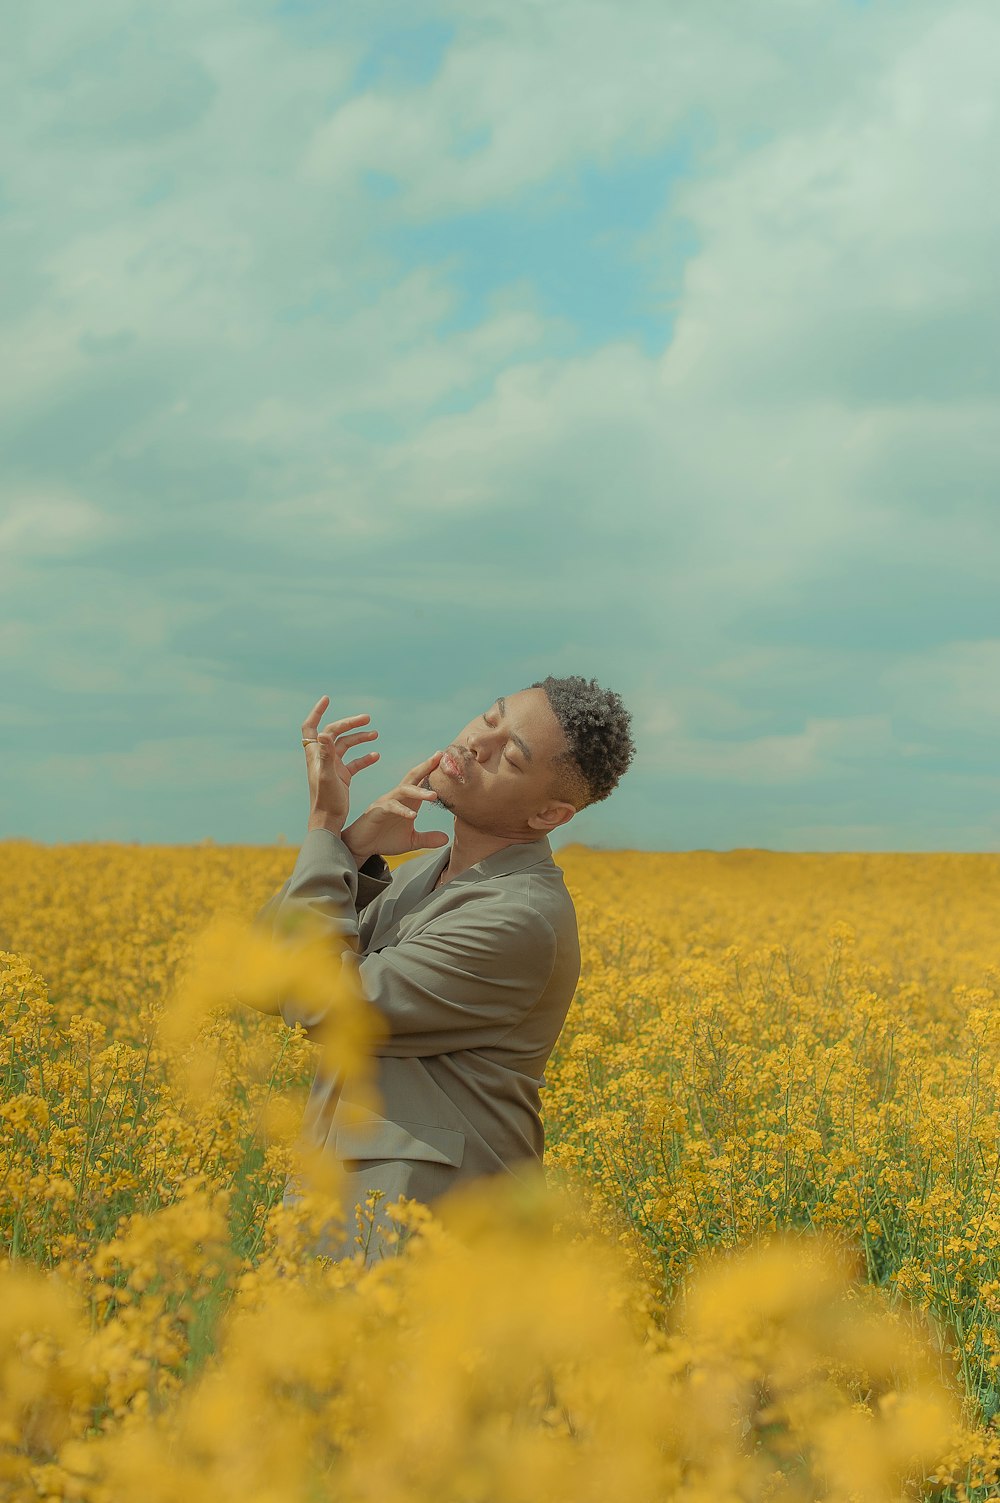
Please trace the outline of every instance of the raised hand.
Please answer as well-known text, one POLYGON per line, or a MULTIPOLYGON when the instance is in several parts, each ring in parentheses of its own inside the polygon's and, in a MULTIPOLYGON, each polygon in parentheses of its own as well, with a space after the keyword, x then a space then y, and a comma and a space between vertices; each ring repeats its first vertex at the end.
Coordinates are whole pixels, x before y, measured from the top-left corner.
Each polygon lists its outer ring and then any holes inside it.
POLYGON ((302 725, 302 740, 306 758, 310 800, 308 829, 325 828, 337 834, 341 833, 349 811, 349 786, 354 774, 378 760, 379 752, 370 752, 348 763, 343 760, 346 752, 354 746, 377 737, 378 731, 357 729, 370 721, 370 714, 360 714, 329 722, 321 732, 318 728, 321 716, 330 703, 329 696, 324 695, 316 704, 302 725))
POLYGON ((343 831, 343 838, 360 866, 372 854, 399 854, 422 849, 440 848, 448 844, 449 837, 442 831, 419 832, 415 827, 416 818, 424 803, 438 799, 436 793, 419 785, 437 765, 443 753, 437 751, 430 758, 411 769, 397 786, 374 801, 362 815, 343 831))

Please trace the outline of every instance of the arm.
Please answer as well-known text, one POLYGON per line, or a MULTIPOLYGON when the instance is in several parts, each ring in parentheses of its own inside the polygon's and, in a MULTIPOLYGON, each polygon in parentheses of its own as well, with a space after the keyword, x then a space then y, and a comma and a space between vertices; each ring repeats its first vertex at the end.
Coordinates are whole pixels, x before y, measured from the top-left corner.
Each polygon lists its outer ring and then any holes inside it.
MULTIPOLYGON (((354 775, 378 759, 378 752, 370 752, 348 763, 343 760, 347 749, 377 737, 378 732, 361 728, 371 719, 366 713, 340 719, 319 730, 322 711, 329 705, 329 696, 323 695, 300 727, 306 756, 310 801, 310 811, 306 838, 289 881, 265 903, 252 922, 274 932, 284 900, 293 886, 302 887, 313 855, 311 843, 316 841, 316 831, 326 832, 341 844, 340 837, 349 809, 349 788, 354 775)), ((357 914, 390 884, 391 874, 374 844, 361 855, 349 858, 338 891, 347 892, 357 914)))
MULTIPOLYGON (((319 722, 330 697, 323 695, 301 726, 307 763, 310 798, 310 811, 306 839, 291 878, 257 913, 254 923, 271 926, 293 884, 301 897, 308 886, 307 874, 314 850, 305 851, 318 830, 330 835, 351 854, 353 869, 348 865, 338 880, 336 897, 347 893, 358 914, 389 885, 393 876, 380 852, 405 852, 447 844, 447 836, 440 832, 417 832, 414 821, 424 801, 435 801, 437 794, 416 784, 439 762, 440 752, 410 770, 402 784, 378 800, 345 831, 351 781, 358 772, 378 759, 379 753, 371 752, 346 764, 343 756, 348 749, 376 737, 378 733, 361 728, 371 718, 365 713, 335 721, 320 732, 319 722)), ((321 843, 316 849, 321 865, 324 848, 321 843)))
MULTIPOLYGON (((383 858, 377 854, 373 854, 358 869, 357 887, 354 901, 355 911, 359 914, 390 885, 393 875, 383 858)), ((252 921, 256 925, 270 927, 290 887, 291 877, 259 910, 252 921)))
MULTIPOLYGON (((275 922, 306 909, 332 934, 352 947, 344 952, 343 963, 357 966, 365 998, 384 1016, 390 1034, 374 1048, 377 1055, 395 1057, 430 1055, 494 1046, 529 1012, 549 980, 555 959, 555 935, 546 919, 525 904, 513 904, 490 893, 471 890, 466 900, 429 923, 415 937, 357 960, 357 922, 351 906, 356 893, 357 869, 343 841, 328 829, 308 832, 287 887, 273 900, 275 922)), ((280 1013, 289 1027, 300 1022, 308 1036, 323 1026, 324 1013, 299 1008, 292 998, 281 1003, 280 1013)))

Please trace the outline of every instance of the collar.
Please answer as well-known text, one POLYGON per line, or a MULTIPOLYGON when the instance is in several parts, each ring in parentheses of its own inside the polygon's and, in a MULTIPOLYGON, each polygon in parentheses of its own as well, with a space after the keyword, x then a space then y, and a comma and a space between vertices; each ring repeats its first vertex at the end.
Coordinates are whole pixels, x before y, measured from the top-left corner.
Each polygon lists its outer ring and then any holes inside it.
MULTIPOLYGON (((496 851, 489 856, 467 868, 447 883, 446 888, 456 884, 470 883, 489 878, 508 875, 551 860, 551 845, 547 836, 537 840, 521 843, 513 843, 496 851)), ((450 844, 440 852, 439 859, 432 864, 430 882, 432 888, 450 859, 452 848, 450 844)))

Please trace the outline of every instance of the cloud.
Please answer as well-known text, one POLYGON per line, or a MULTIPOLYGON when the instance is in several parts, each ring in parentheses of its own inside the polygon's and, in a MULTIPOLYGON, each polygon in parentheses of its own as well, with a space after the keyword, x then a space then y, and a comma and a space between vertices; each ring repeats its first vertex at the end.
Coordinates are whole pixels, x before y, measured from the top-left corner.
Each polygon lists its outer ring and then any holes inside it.
POLYGON ((673 211, 691 218, 704 248, 689 264, 668 367, 677 391, 697 388, 759 406, 799 391, 857 408, 995 394, 998 371, 994 358, 1000 297, 988 270, 1000 231, 1000 209, 979 191, 995 151, 1000 117, 991 60, 1000 44, 1000 16, 981 4, 958 5, 909 29, 902 46, 883 57, 881 72, 842 101, 830 98, 825 119, 779 133, 721 173, 682 185, 673 211))
MULTIPOLYGON (((19 122, 1 144, 10 272, 0 293, 5 610, 0 643, 21 695, 5 734, 34 725, 53 689, 64 695, 90 747, 77 793, 111 818, 118 788, 143 832, 206 819, 275 819, 291 793, 267 759, 314 689, 371 695, 400 754, 464 720, 485 679, 596 671, 633 703, 648 776, 734 792, 699 816, 724 843, 754 789, 816 791, 815 809, 752 804, 761 819, 806 832, 825 828, 824 788, 852 789, 843 822, 859 836, 903 828, 865 805, 884 776, 925 807, 934 760, 975 774, 960 743, 994 716, 995 611, 999 207, 986 193, 999 132, 992 69, 1000 22, 987 3, 854 7, 788 0, 686 4, 418 5, 407 24, 429 27, 418 68, 378 65, 399 16, 238 7, 226 0, 142 13, 128 0, 16 19, 25 73, 7 75, 19 122), (602 273, 635 290, 588 315, 587 299, 547 301, 517 214, 563 224, 592 181, 659 160, 671 170, 628 179, 649 197, 615 223, 602 273), (253 804, 250 775, 231 800, 199 801, 199 767, 219 718, 252 730, 272 805, 253 804), (522 252, 476 262, 472 234, 448 256, 448 226, 488 212, 522 252), (141 798, 143 778, 165 791, 155 807, 141 798)), ((591 824, 656 839, 641 768, 591 824)))
MULTIPOLYGON (((544 7, 492 5, 442 7, 458 23, 458 34, 429 88, 372 92, 347 100, 316 130, 302 159, 304 179, 348 186, 367 170, 388 173, 399 183, 399 211, 424 217, 496 201, 553 178, 585 159, 605 164, 652 152, 680 128, 693 126, 722 155, 733 153, 735 134, 822 114, 841 67, 849 67, 855 80, 867 79, 901 27, 881 16, 850 26, 817 1, 757 0, 739 8, 711 3, 665 7, 653 0, 618 7, 599 0, 555 0, 544 7)), ((912 14, 927 14, 929 6, 914 4, 912 14)))
POLYGON ((0 518, 0 566, 9 573, 16 561, 36 557, 73 553, 81 543, 88 543, 109 533, 109 521, 99 509, 83 499, 74 495, 32 491, 31 487, 12 488, 0 518))
POLYGON ((887 715, 806 718, 802 731, 787 735, 770 735, 725 742, 716 738, 661 737, 659 753, 644 756, 644 770, 735 784, 758 783, 783 785, 837 775, 858 765, 872 765, 898 754, 907 755, 907 748, 896 746, 891 718, 887 715))
POLYGON ((1000 637, 986 640, 945 643, 925 653, 902 656, 886 669, 885 678, 898 706, 911 723, 928 731, 939 731, 943 725, 952 736, 975 736, 995 752, 997 732, 1000 728, 1000 637))

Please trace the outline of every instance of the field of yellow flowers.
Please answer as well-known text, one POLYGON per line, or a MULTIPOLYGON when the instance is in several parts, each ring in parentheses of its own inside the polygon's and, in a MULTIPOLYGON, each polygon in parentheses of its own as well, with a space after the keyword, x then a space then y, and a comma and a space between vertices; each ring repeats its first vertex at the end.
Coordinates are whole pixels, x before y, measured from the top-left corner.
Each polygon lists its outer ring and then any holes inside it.
POLYGON ((558 854, 578 907, 584 962, 578 995, 545 1079, 548 1193, 480 1185, 434 1215, 400 1206, 400 1255, 372 1266, 313 1257, 308 1244, 337 1190, 321 1180, 298 1208, 280 1205, 317 1046, 266 1012, 281 988, 337 996, 325 1049, 342 1068, 363 1072, 369 1025, 362 999, 345 993, 334 958, 308 939, 278 948, 248 924, 294 864, 290 848, 2 843, 0 894, 0 1499, 210 1503, 596 1503, 614 1493, 633 1502, 1000 1497, 1000 858, 987 855, 610 854, 571 846, 558 854))

